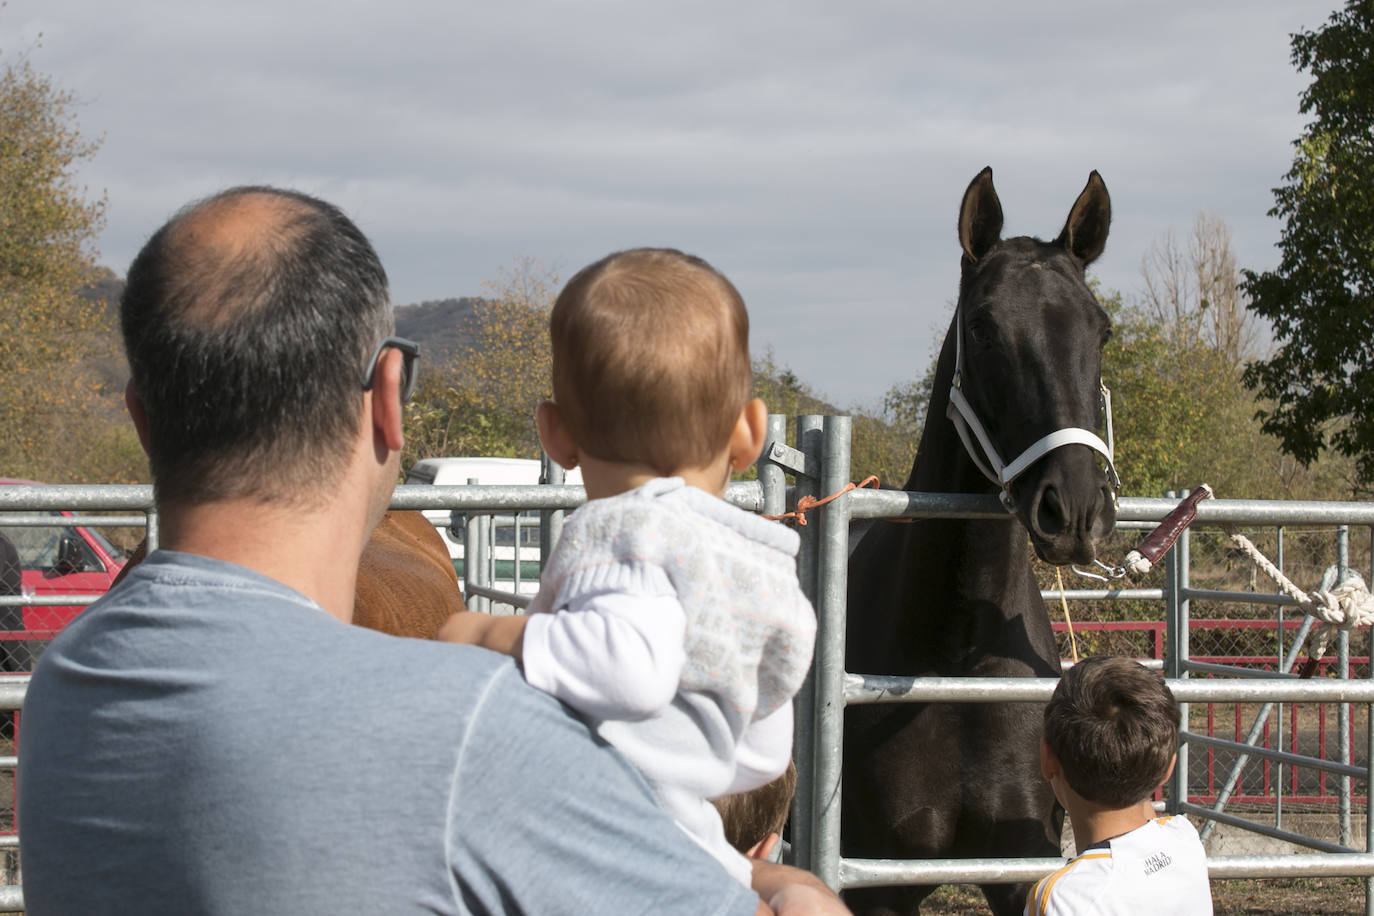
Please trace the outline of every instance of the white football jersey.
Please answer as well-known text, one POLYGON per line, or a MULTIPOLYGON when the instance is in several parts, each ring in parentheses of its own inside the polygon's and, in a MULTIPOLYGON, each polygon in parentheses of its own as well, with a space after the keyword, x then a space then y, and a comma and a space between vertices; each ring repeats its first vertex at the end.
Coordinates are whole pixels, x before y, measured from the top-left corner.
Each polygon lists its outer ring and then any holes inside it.
POLYGON ((1132 831, 1091 847, 1036 883, 1027 901, 1026 916, 1126 916, 1167 913, 1171 916, 1211 916, 1213 909, 1204 850, 1194 827, 1182 816, 1157 818, 1132 831))

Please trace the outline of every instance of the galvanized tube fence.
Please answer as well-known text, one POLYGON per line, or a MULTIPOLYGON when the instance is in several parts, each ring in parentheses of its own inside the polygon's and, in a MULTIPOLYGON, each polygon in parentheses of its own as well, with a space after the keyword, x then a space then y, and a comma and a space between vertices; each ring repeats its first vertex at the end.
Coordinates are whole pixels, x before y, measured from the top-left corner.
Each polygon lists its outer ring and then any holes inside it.
MULTIPOLYGON (((1189 681, 1188 604, 1195 595, 1189 591, 1188 532, 1167 558, 1166 587, 1161 591, 1171 613, 1167 634, 1170 648, 1166 661, 1166 673, 1184 710, 1189 700, 1341 700, 1374 701, 1374 695, 1348 696, 1337 688, 1335 693, 1290 691, 1293 681, 1261 677, 1234 685, 1189 681)), ((1211 500, 1201 504, 1195 524, 1297 525, 1374 524, 1374 506, 1359 503, 1289 502, 1280 504, 1235 500, 1211 500)), ((1006 512, 994 497, 857 490, 836 501, 854 518, 1002 517, 1006 512)), ((997 688, 983 678, 974 686, 945 679, 886 678, 843 673, 847 702, 960 700, 963 693, 980 694, 997 688), (917 689, 919 682, 932 688, 929 695, 917 689)), ((857 864, 838 855, 839 832, 837 823, 811 839, 811 847, 816 851, 812 869, 833 888, 847 887, 869 863, 857 864)), ((1232 857, 1215 857, 1219 874, 1261 876, 1278 874, 1281 868, 1294 869, 1293 856, 1246 857, 1243 863, 1231 862, 1232 857)), ((930 868, 947 868, 950 863, 892 863, 884 864, 884 883, 925 883, 949 880, 930 868)), ((1129 522, 1158 522, 1177 502, 1172 499, 1126 499, 1120 501, 1118 519, 1129 522)), ((1007 862, 958 865, 959 881, 981 882, 1023 880, 1007 873, 1007 862)), ((1187 742, 1181 742, 1175 780, 1170 795, 1171 810, 1179 810, 1187 796, 1187 742)), ((819 754, 836 745, 838 728, 828 733, 818 725, 816 744, 819 754)), ((1373 875, 1343 853, 1340 875, 1373 875)), ((1038 877, 1049 871, 1036 862, 1026 876, 1038 877)), ((1011 697, 987 694, 983 701, 1011 701, 1011 697)), ((1004 688, 1013 692, 1025 688, 1011 683, 1004 688)), ((1047 700, 1052 683, 1037 699, 1047 700)), ((1255 603, 1285 603, 1279 598, 1255 603)))
MULTIPOLYGON (((817 608, 820 626, 816 666, 797 702, 798 790, 793 812, 793 844, 796 861, 836 888, 901 883, 980 883, 1036 879, 1064 862, 1057 858, 918 862, 844 859, 839 850, 839 796, 844 706, 875 702, 1045 702, 1056 683, 1053 679, 910 678, 846 672, 843 667, 849 518, 999 518, 1006 514, 997 497, 862 490, 848 492, 811 515, 810 524, 800 530, 799 579, 817 608)), ((1162 600, 1171 606, 1165 674, 1179 702, 1338 702, 1363 704, 1374 720, 1374 679, 1302 681, 1247 672, 1226 680, 1191 680, 1188 673, 1217 674, 1217 666, 1188 662, 1188 629, 1178 611, 1190 600, 1223 600, 1236 594, 1188 589, 1187 535, 1167 559, 1169 572, 1164 589, 1078 589, 1065 596, 1080 599, 1162 600)), ((846 418, 798 417, 795 449, 784 442, 785 418, 773 416, 757 482, 732 484, 726 498, 744 509, 780 515, 788 491, 784 475, 794 476, 793 498, 833 493, 849 480, 850 427, 846 418)), ((399 486, 391 508, 452 510, 479 514, 542 510, 555 526, 560 513, 584 502, 583 488, 560 485, 548 474, 549 484, 538 486, 399 486)), ((1194 526, 1374 525, 1374 504, 1298 501, 1282 503, 1215 499, 1200 504, 1194 526)), ((143 513, 150 541, 156 544, 157 524, 150 486, 32 486, 0 487, 0 512, 46 510, 143 513)), ((1367 851, 1312 855, 1211 857, 1208 870, 1216 878, 1333 875, 1374 876, 1374 855, 1367 851)), ((1177 504, 1174 499, 1122 498, 1117 519, 1127 527, 1149 527, 1177 504)), ((0 677, 0 709, 20 709, 28 677, 0 677)), ((19 887, 0 887, 0 911, 23 908, 19 887)), ((1186 804, 1186 781, 1173 788, 1170 803, 1193 814, 1208 811, 1186 804)), ((1331 765, 1347 782, 1352 775, 1369 780, 1371 771, 1344 762, 1331 765)), ((498 598, 489 581, 468 581, 475 599, 498 598)), ((1291 764, 1311 758, 1251 748, 1252 753, 1291 764)), ((1251 604, 1292 604, 1279 596, 1243 594, 1251 604)), ((1222 741, 1194 735, 1183 740, 1180 751, 1222 741)), ((1374 841, 1374 824, 1366 817, 1366 850, 1374 841)), ((72 518, 71 524, 100 524, 109 518, 72 518)), ((137 525, 137 517, 119 517, 110 524, 137 525)), ((1370 730, 1370 760, 1374 760, 1374 729, 1370 730)), ((480 565, 465 562, 465 573, 480 565)), ((543 544, 553 543, 541 530, 543 544)))

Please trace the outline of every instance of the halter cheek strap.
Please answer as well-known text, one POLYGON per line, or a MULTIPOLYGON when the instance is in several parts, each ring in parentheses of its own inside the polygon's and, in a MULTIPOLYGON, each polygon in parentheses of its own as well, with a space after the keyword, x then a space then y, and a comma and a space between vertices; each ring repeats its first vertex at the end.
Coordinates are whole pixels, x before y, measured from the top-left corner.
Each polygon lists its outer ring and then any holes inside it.
POLYGON ((1114 441, 1110 391, 1099 381, 1107 432, 1106 442, 1088 429, 1072 427, 1056 430, 1037 440, 1009 463, 1003 462, 972 406, 962 392, 963 352, 962 314, 956 315, 956 368, 945 415, 953 422, 967 453, 982 473, 1001 490, 1000 499, 1009 510, 1014 503, 1010 490, 1014 481, 1036 461, 1055 449, 1068 445, 1086 445, 1105 458, 1107 479, 1113 490, 1113 500, 1121 482, 1114 466, 1114 441))

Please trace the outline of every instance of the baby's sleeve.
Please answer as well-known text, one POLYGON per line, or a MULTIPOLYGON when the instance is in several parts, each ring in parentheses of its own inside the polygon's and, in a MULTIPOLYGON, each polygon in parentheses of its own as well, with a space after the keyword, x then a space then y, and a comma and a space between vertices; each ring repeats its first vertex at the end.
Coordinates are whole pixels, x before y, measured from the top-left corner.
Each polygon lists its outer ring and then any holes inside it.
POLYGON ((675 594, 634 594, 607 588, 585 591, 554 613, 532 615, 526 625, 522 650, 525 679, 535 688, 552 695, 589 718, 633 721, 649 717, 667 705, 675 697, 685 661, 685 614, 675 594))
POLYGON ((783 773, 791 757, 793 742, 793 707, 789 701, 767 716, 752 723, 745 731, 736 749, 736 767, 734 779, 726 794, 745 792, 769 783, 783 773))

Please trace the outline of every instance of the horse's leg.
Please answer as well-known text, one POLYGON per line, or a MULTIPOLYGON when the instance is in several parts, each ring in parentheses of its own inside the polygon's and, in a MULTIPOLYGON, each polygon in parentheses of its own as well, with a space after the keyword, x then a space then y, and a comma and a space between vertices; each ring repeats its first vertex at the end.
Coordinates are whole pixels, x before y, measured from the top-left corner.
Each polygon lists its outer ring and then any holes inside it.
MULTIPOLYGON (((1060 855, 1059 832, 1062 826, 1063 811, 1055 804, 1048 818, 1043 820, 1029 817, 1006 821, 996 827, 995 838, 984 854, 992 858, 1033 857, 1056 857, 1060 855)), ((1027 896, 1033 886, 1029 883, 1013 884, 990 884, 979 886, 994 916, 1020 916, 1024 912, 1027 896)))
POLYGON ((856 916, 919 916, 921 902, 936 890, 938 886, 907 886, 857 889, 847 890, 844 894, 845 902, 856 916))
POLYGON ((1026 900, 1032 885, 1027 883, 1012 885, 981 885, 980 888, 994 916, 1021 916, 1025 911, 1026 900))

